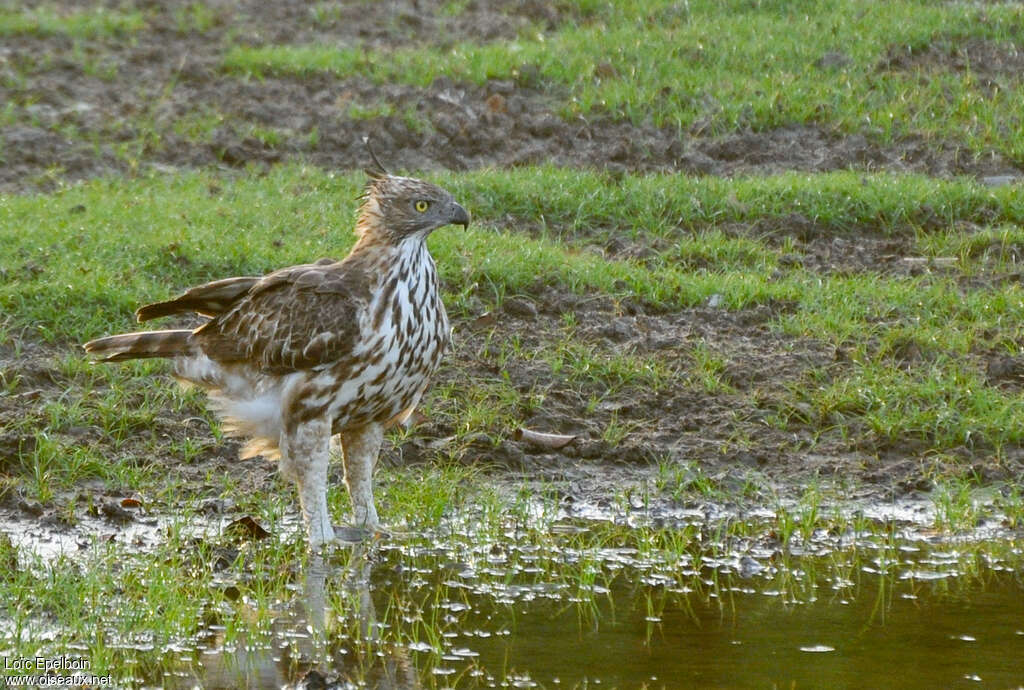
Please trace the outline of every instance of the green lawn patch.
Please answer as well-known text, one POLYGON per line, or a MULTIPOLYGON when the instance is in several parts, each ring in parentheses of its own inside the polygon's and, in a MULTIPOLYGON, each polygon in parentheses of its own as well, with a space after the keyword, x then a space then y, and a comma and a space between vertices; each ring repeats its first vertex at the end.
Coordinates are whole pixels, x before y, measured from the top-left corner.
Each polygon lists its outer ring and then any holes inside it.
POLYGON ((83 10, 60 10, 55 7, 42 6, 32 9, 17 9, 12 6, 0 7, 0 37, 22 35, 49 36, 60 35, 78 39, 85 39, 129 34, 144 28, 145 22, 142 13, 137 11, 127 12, 102 8, 83 10))
POLYGON ((977 75, 969 68, 957 70, 945 63, 920 61, 902 69, 894 57, 917 54, 935 41, 951 49, 972 40, 1011 55, 1020 50, 1024 15, 1017 4, 998 4, 982 8, 965 3, 902 2, 858 4, 840 2, 742 3, 649 1, 642 3, 611 2, 585 23, 508 41, 480 44, 462 40, 447 50, 424 48, 378 50, 362 45, 235 45, 222 59, 225 70, 247 75, 331 73, 343 77, 366 77, 381 83, 397 82, 425 86, 441 75, 478 85, 490 79, 510 79, 567 94, 560 108, 566 116, 609 113, 632 121, 716 134, 746 128, 764 130, 797 123, 817 123, 848 132, 867 131, 884 140, 914 134, 966 142, 976 150, 995 149, 1016 160, 1024 161, 1024 124, 1016 106, 1024 95, 1024 82, 1013 67, 1002 73, 977 75))

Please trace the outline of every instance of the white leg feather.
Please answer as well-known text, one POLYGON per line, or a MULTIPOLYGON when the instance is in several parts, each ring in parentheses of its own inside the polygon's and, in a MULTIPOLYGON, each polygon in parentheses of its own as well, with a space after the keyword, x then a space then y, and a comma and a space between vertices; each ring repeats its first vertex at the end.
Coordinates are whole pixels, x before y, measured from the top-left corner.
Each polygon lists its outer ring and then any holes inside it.
POLYGON ((374 502, 372 476, 383 439, 383 427, 378 424, 371 424, 356 430, 346 430, 340 433, 343 451, 345 471, 345 480, 348 487, 353 506, 355 525, 368 528, 377 528, 380 524, 374 502))
POLYGON ((310 548, 314 550, 335 538, 326 500, 331 424, 328 420, 318 419, 302 423, 291 433, 286 431, 281 434, 281 470, 284 475, 292 478, 297 484, 304 521, 308 531, 310 548))

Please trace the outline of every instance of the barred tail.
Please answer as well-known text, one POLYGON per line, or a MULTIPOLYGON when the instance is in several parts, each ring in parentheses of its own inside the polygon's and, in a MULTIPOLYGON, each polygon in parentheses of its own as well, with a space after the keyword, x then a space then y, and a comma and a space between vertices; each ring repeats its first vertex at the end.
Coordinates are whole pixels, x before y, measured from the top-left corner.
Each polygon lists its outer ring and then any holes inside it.
POLYGON ((88 342, 83 346, 86 351, 94 356, 97 362, 115 362, 133 359, 171 357, 190 354, 194 346, 192 330, 162 330, 113 335, 88 342))

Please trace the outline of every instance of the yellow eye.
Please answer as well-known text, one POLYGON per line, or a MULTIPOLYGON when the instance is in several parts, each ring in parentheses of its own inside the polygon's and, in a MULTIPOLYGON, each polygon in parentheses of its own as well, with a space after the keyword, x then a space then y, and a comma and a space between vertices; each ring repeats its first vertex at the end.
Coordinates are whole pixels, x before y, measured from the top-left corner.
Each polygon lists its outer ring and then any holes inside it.
POLYGON ((430 205, 428 201, 422 200, 418 200, 420 201, 416 201, 414 206, 416 211, 422 213, 426 212, 430 205))

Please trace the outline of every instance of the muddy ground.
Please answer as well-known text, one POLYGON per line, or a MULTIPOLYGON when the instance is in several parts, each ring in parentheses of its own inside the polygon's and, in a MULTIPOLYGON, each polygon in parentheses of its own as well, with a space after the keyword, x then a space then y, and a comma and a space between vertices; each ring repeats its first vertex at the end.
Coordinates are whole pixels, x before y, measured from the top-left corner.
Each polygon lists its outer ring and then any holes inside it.
MULTIPOLYGON (((919 172, 939 176, 965 174, 987 177, 1022 174, 1012 162, 993 151, 971 151, 956 142, 933 142, 910 135, 882 145, 871 132, 844 134, 824 125, 795 125, 771 131, 724 131, 719 104, 707 94, 663 94, 667 98, 694 98, 706 114, 687 131, 628 123, 600 113, 567 121, 558 115, 561 89, 543 82, 535 67, 524 63, 514 80, 471 85, 440 78, 426 88, 328 76, 241 78, 220 69, 226 43, 257 45, 272 43, 360 43, 394 49, 411 44, 449 45, 453 36, 472 36, 477 40, 508 39, 531 29, 556 29, 565 22, 586 22, 588 17, 558 4, 536 2, 470 3, 460 15, 446 16, 435 2, 324 3, 318 15, 306 4, 214 1, 201 33, 188 26, 186 2, 138 3, 150 18, 145 31, 89 41, 64 37, 6 37, 0 45, 0 103, 16 104, 0 131, 4 147, 0 192, 51 188, 56 181, 143 170, 218 165, 236 167, 298 158, 328 168, 354 169, 366 164, 362 138, 370 134, 391 165, 412 170, 454 169, 550 163, 622 171, 674 171, 700 175, 769 174, 787 170, 825 171, 849 168, 919 172), (386 104, 389 115, 375 115, 386 104)), ((942 43, 911 54, 896 48, 880 59, 878 69, 962 68, 965 63, 985 79, 1019 78, 1019 55, 977 40, 965 46, 942 43)), ((831 52, 817 62, 824 74, 848 57, 831 52)))
MULTIPOLYGON (((360 41, 389 48, 414 42, 444 46, 457 34, 490 41, 588 19, 564 6, 542 2, 472 3, 458 16, 445 16, 434 1, 340 4, 313 23, 306 4, 212 1, 213 15, 203 34, 177 25, 186 2, 139 3, 152 18, 138 34, 87 41, 58 37, 5 37, 0 45, 0 103, 14 104, 1 128, 0 192, 47 191, 59 183, 104 175, 207 166, 238 168, 300 159, 330 169, 359 169, 367 162, 362 136, 372 135, 378 154, 394 167, 415 170, 459 170, 543 163, 615 171, 665 171, 707 175, 848 169, 913 171, 935 176, 971 175, 997 182, 1024 174, 999 154, 908 136, 884 145, 871 132, 841 133, 823 125, 796 125, 772 131, 718 131, 717 104, 706 99, 707 117, 685 132, 621 121, 607 114, 565 121, 557 112, 564 95, 525 64, 515 80, 473 85, 439 79, 425 88, 327 76, 242 78, 219 69, 225 41, 248 44, 360 41), (371 115, 384 104, 392 114, 371 115)), ((645 482, 659 460, 691 465, 727 489, 757 476, 774 488, 796 487, 809 479, 864 483, 876 497, 915 495, 930 489, 929 467, 954 460, 987 480, 1022 476, 1024 453, 1009 452, 1003 466, 974 460, 971 449, 942 459, 922 459, 919 444, 876 440, 868 429, 836 429, 825 420, 806 419, 784 432, 766 421, 773 414, 800 418, 800 410, 783 409, 787 387, 800 385, 812 371, 844 372, 844 354, 817 341, 781 335, 770 323, 789 307, 782 304, 728 312, 714 303, 666 314, 627 299, 589 299, 542 285, 505 303, 504 314, 489 315, 485 306, 455 322, 458 346, 437 383, 505 375, 521 393, 545 392, 542 411, 524 411, 518 423, 532 429, 579 436, 557 452, 513 439, 513 429, 471 437, 455 453, 463 463, 482 463, 503 473, 556 483, 568 497, 605 493, 609 479, 645 482), (501 366, 491 346, 517 339, 530 351, 558 341, 566 312, 579 324, 575 337, 605 355, 651 356, 677 372, 683 384, 647 391, 629 387, 606 396, 600 386, 569 381, 539 360, 519 359, 501 366), (731 390, 710 392, 685 380, 698 344, 727 361, 722 377, 731 390), (629 429, 622 438, 606 438, 614 422, 629 429), (590 395, 604 395, 596 409, 587 409, 590 395)), ((900 274, 939 269, 905 261, 910 238, 837 235, 796 214, 778 227, 736 226, 735 233, 796 239, 793 261, 823 273, 870 270, 900 274)), ((184 476, 199 492, 208 471, 232 473, 243 487, 270 491, 278 480, 263 460, 236 461, 237 443, 215 441, 200 409, 162 416, 147 433, 169 440, 189 434, 205 448, 186 466, 172 452, 152 457, 130 443, 117 454, 184 476)), ((28 341, 0 345, 0 373, 22 380, 17 396, 0 396, 0 425, 34 415, 43 423, 46 403, 74 386, 57 364, 65 349, 28 341)), ((985 78, 1019 78, 1020 61, 984 43, 883 55, 877 69, 914 70, 928 64, 954 69, 965 60, 985 78)), ((454 432, 439 401, 437 418, 424 419, 407 440, 387 444, 385 462, 412 463, 447 455, 454 432)), ((48 508, 8 492, 3 503, 6 515, 59 523, 64 496, 48 508)), ((0 472, 11 472, 35 439, 7 432, 0 439, 0 472)), ((1016 387, 1024 366, 994 355, 979 363, 1000 383, 1016 387)), ((63 442, 103 447, 105 440, 96 428, 59 429, 63 442)), ((118 492, 105 496, 98 482, 75 490, 94 494, 109 520, 132 519, 117 512, 118 492)), ((603 239, 595 251, 642 260, 650 248, 603 239)), ((826 71, 845 57, 829 53, 817 67, 826 71)))

